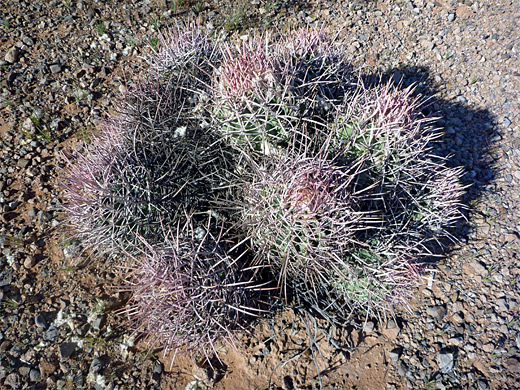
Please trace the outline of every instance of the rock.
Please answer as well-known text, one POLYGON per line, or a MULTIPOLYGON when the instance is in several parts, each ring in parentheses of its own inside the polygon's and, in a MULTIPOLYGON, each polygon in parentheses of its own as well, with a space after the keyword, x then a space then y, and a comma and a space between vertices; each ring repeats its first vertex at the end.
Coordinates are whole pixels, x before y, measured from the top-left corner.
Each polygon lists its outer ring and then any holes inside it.
POLYGON ((520 358, 515 356, 515 357, 508 358, 505 362, 505 365, 510 372, 519 373, 520 373, 520 358))
POLYGON ((58 73, 62 71, 62 67, 61 64, 54 64, 50 66, 50 70, 52 74, 54 74, 58 73))
POLYGON ((494 345, 491 343, 487 343, 482 346, 482 350, 487 353, 491 353, 494 349, 494 345))
POLYGON ((398 372, 400 376, 405 376, 408 372, 409 371, 407 366, 402 360, 399 364, 398 368, 398 372))
POLYGON ((497 308, 499 312, 504 312, 509 310, 509 308, 507 304, 505 299, 503 298, 499 298, 501 299, 497 299, 496 304, 497 308))
POLYGON ((394 320, 389 320, 386 325, 386 327, 382 330, 382 334, 392 341, 397 339, 398 333, 399 335, 400 330, 398 326, 394 320))
POLYGON ((453 315, 451 319, 454 324, 460 324, 464 322, 464 321, 463 317, 462 312, 458 312, 453 315))
POLYGON ((59 345, 59 349, 60 359, 63 361, 68 359, 74 352, 77 346, 77 344, 73 342, 64 342, 59 345))
POLYGON ((397 70, 395 70, 392 75, 392 79, 395 84, 398 85, 400 84, 403 78, 403 76, 401 72, 397 70))
POLYGON ((453 370, 454 366, 454 357, 453 353, 443 350, 442 350, 438 352, 437 357, 437 361, 439 368, 440 371, 445 374, 450 372, 453 370))
POLYGON ((35 132, 35 126, 33 121, 32 118, 26 118, 22 124, 22 129, 32 134, 33 133, 35 132))
POLYGON ((81 372, 82 371, 78 372, 74 379, 75 388, 79 389, 83 388, 84 384, 83 376, 81 372))
POLYGON ((26 366, 23 366, 19 368, 18 371, 21 376, 24 377, 28 376, 30 371, 30 367, 26 366))
POLYGON ((36 263, 36 261, 34 257, 33 256, 30 256, 26 257, 23 263, 24 267, 27 269, 31 269, 36 263))
POLYGON ((32 382, 38 382, 40 379, 41 378, 40 371, 36 369, 31 369, 29 375, 29 380, 32 382))
POLYGON ((462 301, 458 300, 454 302, 453 305, 452 309, 453 313, 458 313, 464 310, 464 305, 462 301))
POLYGON ((397 363, 402 353, 402 348, 395 348, 389 352, 389 357, 390 359, 394 364, 397 363))
POLYGON ((101 329, 102 329, 106 322, 106 316, 104 314, 96 316, 92 323, 92 327, 93 329, 98 331, 101 329))
POLYGON ((435 45, 433 41, 426 39, 422 39, 424 40, 420 40, 420 42, 421 46, 427 50, 431 50, 433 49, 435 45))
POLYGON ((2 271, 0 271, 0 287, 2 287, 10 285, 12 281, 12 273, 11 269, 6 268, 2 271))
POLYGON ((40 223, 44 223, 49 221, 52 219, 52 215, 50 212, 46 211, 40 211, 39 216, 39 221, 40 223))
POLYGON ((186 385, 185 390, 192 390, 205 389, 206 387, 201 381, 197 380, 191 382, 186 385))
POLYGON ((488 390, 489 388, 489 384, 486 380, 480 379, 477 382, 478 390, 488 390))
POLYGON ((294 386, 293 379, 289 376, 285 376, 283 379, 283 387, 281 387, 285 390, 294 390, 294 386))
POLYGON ((462 343, 464 339, 463 336, 454 336, 456 337, 451 337, 448 341, 449 344, 454 346, 458 346, 462 343))
POLYGON ((96 357, 91 361, 89 372, 93 373, 95 374, 100 372, 103 366, 103 361, 97 357, 96 357))
POLYGON ((436 305, 438 306, 428 307, 426 310, 427 314, 431 317, 437 321, 441 321, 445 316, 447 311, 446 312, 446 307, 443 305, 436 305))
POLYGON ((70 245, 64 247, 63 249, 63 253, 65 257, 69 259, 78 256, 81 251, 81 248, 78 242, 74 240, 75 241, 72 241, 70 245))
POLYGON ((7 376, 4 382, 4 385, 10 386, 13 389, 19 389, 20 387, 20 377, 18 373, 13 372, 8 375, 7 376))
POLYGON ((462 104, 467 104, 467 98, 461 95, 460 94, 457 98, 457 102, 461 103, 462 104))
POLYGON ((373 321, 367 321, 363 326, 363 331, 367 333, 369 333, 373 332, 375 325, 373 321))
MULTIPOLYGON (((468 264, 473 270, 476 274, 481 276, 482 277, 486 276, 487 274, 487 269, 479 262, 475 260, 476 261, 473 261, 468 264)), ((471 275, 471 270, 469 269, 465 269, 466 273, 469 275, 471 275)))
POLYGON ((157 362, 155 366, 154 367, 153 373, 158 375, 162 374, 163 370, 163 366, 161 362, 157 362))
POLYGON ((76 333, 80 336, 82 337, 86 335, 86 334, 90 328, 90 326, 87 322, 87 324, 83 324, 77 327, 76 329, 76 333))
POLYGON ((58 369, 57 365, 44 359, 41 359, 39 365, 40 376, 43 378, 48 378, 49 376, 54 374, 58 369))
POLYGON ((30 210, 29 208, 28 214, 30 218, 34 218, 37 215, 38 211, 36 208, 31 208, 30 210))
POLYGON ((34 43, 33 39, 27 36, 23 36, 22 38, 22 42, 28 46, 32 46, 34 43))
POLYGON ((17 163, 18 166, 23 169, 27 168, 30 163, 30 160, 22 158, 23 159, 19 159, 17 163))
POLYGON ((16 62, 18 58, 19 51, 18 47, 11 47, 13 48, 9 49, 4 58, 6 62, 11 63, 11 64, 16 62))
POLYGON ((58 329, 57 327, 53 325, 53 326, 50 327, 44 335, 43 337, 44 341, 52 342, 56 340, 57 339, 59 334, 58 329))
POLYGON ((462 4, 458 6, 456 10, 456 16, 459 18, 466 18, 471 17, 473 16, 473 12, 471 8, 467 5, 466 4, 462 4))
POLYGON ((198 362, 193 366, 192 371, 194 378, 200 381, 207 386, 212 386, 222 378, 226 370, 225 366, 224 366, 215 359, 211 360, 211 364, 209 361, 198 362))
POLYGON ((46 329, 47 327, 47 323, 43 315, 42 314, 38 314, 35 318, 35 324, 42 329, 46 329))
POLYGON ((192 376, 206 385, 211 385, 213 382, 213 374, 212 370, 208 367, 201 367, 197 365, 195 365, 192 369, 192 376))

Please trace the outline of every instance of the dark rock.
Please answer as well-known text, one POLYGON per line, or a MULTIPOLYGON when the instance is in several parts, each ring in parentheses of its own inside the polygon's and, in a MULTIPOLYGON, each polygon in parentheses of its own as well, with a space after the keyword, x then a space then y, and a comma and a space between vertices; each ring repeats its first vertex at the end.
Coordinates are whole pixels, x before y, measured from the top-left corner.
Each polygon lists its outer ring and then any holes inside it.
POLYGON ((60 359, 63 361, 68 359, 74 352, 77 346, 77 344, 73 342, 64 342, 59 345, 59 347, 60 359))
POLYGON ((46 329, 47 327, 47 323, 43 315, 39 314, 35 317, 35 324, 39 327, 43 329, 46 329))
POLYGON ((285 376, 283 379, 283 389, 286 390, 293 390, 294 388, 294 386, 292 378, 289 376, 285 376))
POLYGON ((88 331, 90 327, 90 325, 88 324, 83 324, 76 329, 76 333, 80 336, 85 336, 88 331))
POLYGON ((163 366, 161 362, 157 362, 154 368, 154 369, 153 373, 156 374, 161 374, 163 371, 163 366))
POLYGON ((96 357, 91 361, 90 368, 89 372, 96 373, 100 372, 103 366, 103 361, 100 359, 96 357))

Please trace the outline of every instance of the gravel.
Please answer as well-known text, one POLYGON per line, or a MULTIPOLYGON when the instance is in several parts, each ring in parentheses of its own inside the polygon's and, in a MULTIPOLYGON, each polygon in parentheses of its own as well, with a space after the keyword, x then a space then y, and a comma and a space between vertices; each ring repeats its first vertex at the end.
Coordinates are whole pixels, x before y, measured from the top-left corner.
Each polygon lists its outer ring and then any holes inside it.
MULTIPOLYGON (((520 3, 513 1, 340 1, 300 2, 266 1, 237 2, 204 0, 200 10, 188 4, 175 11, 170 1, 64 1, 38 2, 0 0, 0 297, 3 305, 0 320, 0 385, 8 389, 59 388, 186 388, 194 376, 177 381, 176 372, 149 357, 147 347, 136 345, 122 318, 113 312, 126 300, 108 287, 120 283, 119 277, 101 264, 78 269, 73 266, 82 255, 81 243, 67 240, 59 228, 59 216, 54 211, 61 200, 59 174, 65 158, 110 109, 143 64, 143 56, 151 50, 149 42, 156 34, 151 20, 158 20, 163 28, 176 20, 199 17, 203 25, 223 38, 252 37, 254 30, 284 31, 285 26, 322 26, 341 33, 356 66, 362 66, 367 75, 383 73, 394 82, 416 83, 419 92, 432 98, 429 110, 440 117, 438 123, 445 131, 443 142, 435 145, 434 153, 451 157, 450 164, 465 168, 467 220, 453 232, 458 241, 447 258, 427 266, 429 280, 418 293, 409 311, 399 310, 389 320, 373 318, 337 336, 350 348, 328 353, 325 340, 320 346, 326 359, 341 361, 336 370, 322 376, 323 382, 341 388, 417 388, 518 389, 520 381, 520 245, 520 105, 520 3), (98 299, 111 303, 99 314, 98 299)), ((261 376, 293 357, 284 351, 307 347, 301 333, 291 337, 267 343, 261 336, 273 333, 262 323, 237 354, 247 355, 244 371, 233 366, 215 386, 234 389, 257 377, 265 389, 268 379, 261 376), (261 345, 268 353, 256 355, 251 351, 261 345)), ((281 387, 308 388, 317 380, 313 361, 306 354, 274 372, 273 381, 281 387)), ((177 371, 191 373, 195 364, 188 359, 177 371)))

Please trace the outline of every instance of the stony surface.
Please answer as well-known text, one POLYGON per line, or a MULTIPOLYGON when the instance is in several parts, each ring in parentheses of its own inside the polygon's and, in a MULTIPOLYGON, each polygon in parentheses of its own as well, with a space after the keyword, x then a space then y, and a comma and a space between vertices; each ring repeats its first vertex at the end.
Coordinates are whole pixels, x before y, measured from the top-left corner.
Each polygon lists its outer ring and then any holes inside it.
POLYGON ((267 388, 272 373, 272 383, 284 389, 314 388, 322 381, 325 388, 396 389, 520 389, 520 191, 520 4, 516 1, 431 0, 399 1, 303 1, 253 0, 249 1, 111 0, 0 1, 0 344, 0 385, 7 389, 50 389, 197 388, 208 385, 223 389, 267 388), (355 328, 336 331, 336 339, 344 343, 333 347, 320 339, 320 359, 312 359, 303 324, 291 327, 290 314, 257 325, 252 335, 246 335, 235 350, 222 351, 224 365, 217 374, 197 365, 187 356, 179 356, 172 368, 137 343, 114 312, 128 299, 108 288, 118 282, 117 275, 101 264, 76 270, 72 265, 81 250, 79 243, 68 241, 59 226, 60 169, 64 164, 63 156, 85 138, 143 65, 142 56, 154 45, 158 29, 187 18, 198 19, 208 30, 228 39, 247 39, 256 31, 272 30, 274 34, 293 27, 318 26, 341 32, 355 65, 363 66, 366 74, 383 74, 397 82, 418 84, 418 90, 432 98, 431 111, 437 113, 446 135, 435 151, 466 169, 468 220, 455 234, 460 241, 447 258, 432 266, 409 311, 398 311, 390 321, 371 319, 355 328), (275 333, 287 326, 291 332, 275 333))

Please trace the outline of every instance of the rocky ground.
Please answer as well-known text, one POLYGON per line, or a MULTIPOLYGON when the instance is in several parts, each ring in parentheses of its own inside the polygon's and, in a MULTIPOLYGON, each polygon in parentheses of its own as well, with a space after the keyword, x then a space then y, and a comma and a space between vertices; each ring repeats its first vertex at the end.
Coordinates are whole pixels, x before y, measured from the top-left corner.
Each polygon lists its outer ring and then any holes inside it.
POLYGON ((209 387, 224 389, 267 389, 270 381, 275 389, 319 388, 343 389, 520 389, 520 193, 520 3, 516 1, 431 0, 393 1, 172 0, 62 0, 44 1, 0 0, 0 288, 0 387, 8 389, 191 389, 209 387), (390 321, 372 319, 356 327, 335 330, 337 346, 318 336, 319 353, 313 357, 306 348, 309 339, 302 323, 294 322, 290 312, 257 324, 253 332, 237 341, 237 349, 222 349, 223 366, 216 370, 198 366, 189 356, 179 356, 171 368, 168 360, 138 344, 124 325, 124 318, 113 314, 126 299, 109 287, 118 283, 117 274, 100 264, 76 270, 78 243, 69 240, 59 226, 60 176, 64 155, 89 134, 143 65, 143 56, 157 45, 157 30, 191 17, 224 39, 247 39, 257 31, 271 30, 275 34, 297 27, 318 26, 340 32, 355 64, 369 74, 382 74, 404 84, 418 83, 418 90, 433 98, 431 104, 447 134, 436 152, 452 156, 451 163, 466 168, 468 220, 456 233, 460 241, 446 258, 430 269, 410 311, 398 311, 390 321))

